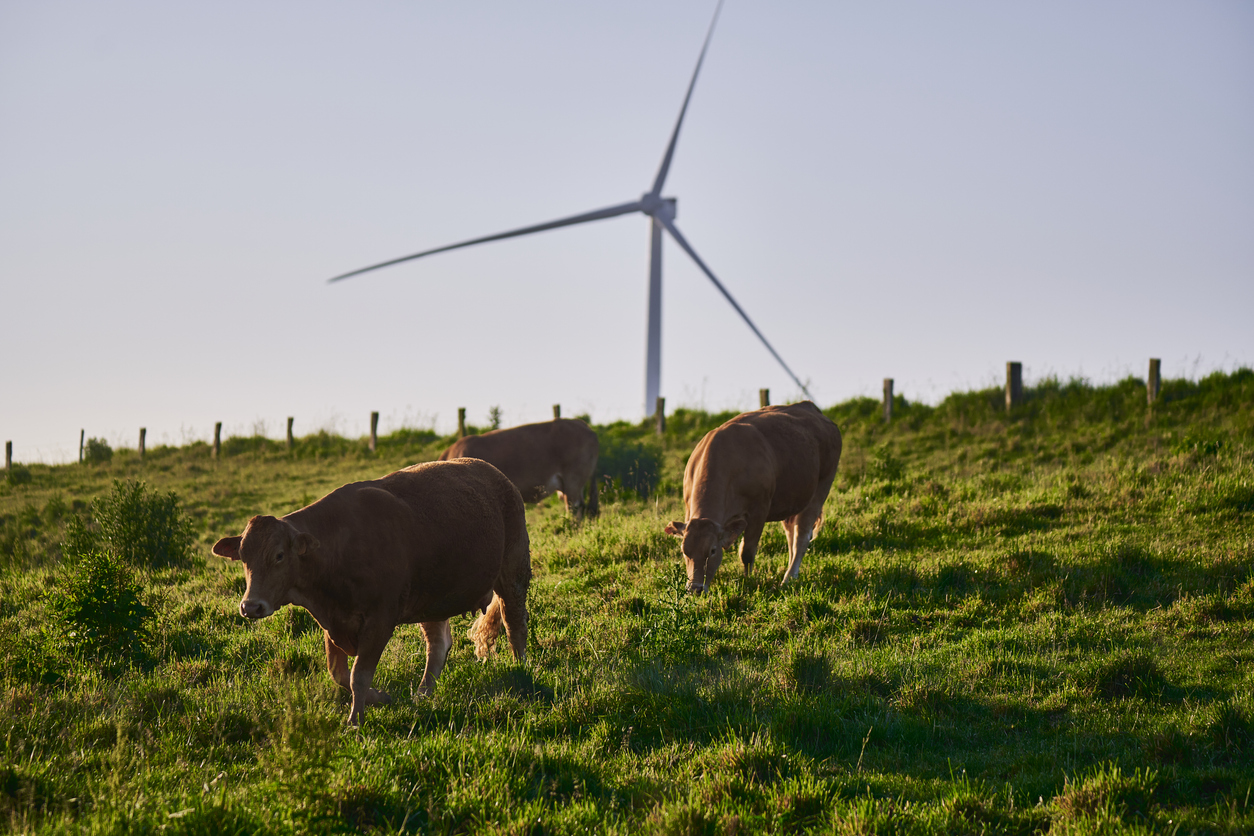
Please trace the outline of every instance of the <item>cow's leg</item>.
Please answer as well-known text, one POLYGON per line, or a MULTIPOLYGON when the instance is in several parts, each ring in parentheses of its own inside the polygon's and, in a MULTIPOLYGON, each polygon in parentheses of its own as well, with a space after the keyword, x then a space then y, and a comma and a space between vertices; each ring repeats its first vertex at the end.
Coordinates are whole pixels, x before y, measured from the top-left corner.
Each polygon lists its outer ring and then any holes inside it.
POLYGON ((528 625, 528 617, 525 592, 521 594, 510 594, 508 598, 502 595, 501 602, 503 609, 505 627, 512 651, 516 659, 525 663, 528 625))
POLYGON ((564 474, 554 474, 550 481, 562 499, 568 514, 577 521, 582 521, 584 514, 584 509, 582 488, 578 486, 572 486, 564 474))
POLYGON ((567 514, 577 521, 582 519, 582 503, 578 495, 563 490, 557 492, 564 504, 567 514))
POLYGON ((387 693, 371 687, 376 668, 383 651, 394 630, 391 620, 367 620, 363 626, 357 642, 357 654, 350 676, 350 682, 352 694, 352 707, 350 712, 349 723, 357 726, 363 719, 367 705, 391 703, 391 697, 387 693))
POLYGON ((586 482, 586 499, 584 505, 584 512, 585 518, 595 518, 599 516, 599 507, 598 486, 594 472, 590 474, 586 482))
POLYGON ((799 578, 802 559, 822 519, 823 505, 830 490, 831 483, 834 479, 834 473, 832 479, 827 480, 826 484, 820 485, 820 489, 805 510, 796 516, 794 542, 790 551, 790 562, 783 581, 799 578))
POLYGON ((789 566, 785 574, 784 581, 799 577, 801 562, 811 540, 815 521, 813 517, 802 515, 796 524, 794 530, 793 546, 791 550, 789 566))
POLYGON ((751 572, 765 523, 765 519, 755 518, 748 519, 739 550, 739 554, 742 564, 744 573, 747 577, 751 572))
POLYGON ((506 632, 515 658, 525 663, 528 628, 527 595, 531 579, 531 570, 528 539, 524 535, 506 556, 502 572, 494 588, 502 607, 506 632))
POLYGON ((430 695, 435 687, 436 681, 444 666, 453 645, 451 627, 448 619, 436 622, 423 622, 421 626, 427 649, 426 664, 419 691, 424 696, 430 695))
POLYGON ((798 520, 801 515, 795 515, 780 522, 784 531, 787 543, 787 550, 790 557, 795 553, 795 548, 798 520))
POLYGON ((343 688, 351 691, 350 672, 347 660, 347 653, 332 641, 329 633, 324 632, 324 639, 328 668, 334 680, 343 688))

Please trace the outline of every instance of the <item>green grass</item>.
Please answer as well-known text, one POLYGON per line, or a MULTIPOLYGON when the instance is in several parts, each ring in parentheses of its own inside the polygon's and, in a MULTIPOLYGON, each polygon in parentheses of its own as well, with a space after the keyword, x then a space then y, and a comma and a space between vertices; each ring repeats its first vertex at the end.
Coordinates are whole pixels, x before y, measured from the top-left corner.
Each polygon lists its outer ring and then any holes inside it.
POLYGON ((374 832, 629 833, 1238 833, 1254 831, 1254 412, 1254 372, 1168 382, 1152 415, 1139 380, 1103 387, 1046 381, 1009 415, 998 390, 955 394, 934 408, 898 400, 887 428, 876 400, 855 400, 828 409, 846 436, 842 469, 799 582, 781 588, 785 538, 772 527, 752 578, 743 579, 733 556, 706 597, 683 596, 678 546, 661 528, 681 514, 682 463, 700 435, 729 416, 681 410, 669 418, 665 439, 630 423, 598 428, 618 458, 658 463, 653 497, 611 490, 599 519, 576 527, 551 500, 528 511, 535 570, 528 665, 500 655, 479 664, 459 619, 451 656, 433 699, 415 696, 425 659, 417 626, 398 629, 377 675, 396 703, 371 711, 360 731, 346 728, 347 702, 326 673, 320 632, 305 611, 290 608, 255 624, 237 616, 242 570, 208 555, 208 545, 258 513, 286 514, 339 485, 435 456, 448 440, 408 431, 381 440, 376 456, 360 441, 320 435, 298 440, 294 452, 266 439, 228 439, 216 463, 205 444, 151 450, 143 462, 124 449, 101 465, 28 466, 29 479, 0 484, 0 817, 15 832, 132 833, 374 832), (52 606, 72 569, 63 554, 68 532, 121 478, 176 492, 194 527, 194 559, 133 568, 151 617, 143 649, 110 664, 65 650, 52 606))

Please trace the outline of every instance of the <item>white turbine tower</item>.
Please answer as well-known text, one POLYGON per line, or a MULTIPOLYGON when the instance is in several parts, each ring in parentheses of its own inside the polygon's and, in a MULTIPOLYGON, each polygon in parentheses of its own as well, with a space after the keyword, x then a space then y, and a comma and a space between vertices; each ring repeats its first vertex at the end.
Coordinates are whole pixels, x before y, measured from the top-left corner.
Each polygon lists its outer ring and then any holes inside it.
POLYGON ((676 227, 676 199, 661 194, 672 160, 681 126, 722 5, 719 0, 667 149, 651 189, 635 201, 553 221, 431 249, 376 264, 336 276, 328 281, 333 282, 378 269, 438 253, 502 239, 639 212, 651 217, 651 248, 647 323, 645 417, 653 414, 660 391, 661 346, 662 232, 666 231, 700 268, 807 397, 812 397, 807 389, 676 227))

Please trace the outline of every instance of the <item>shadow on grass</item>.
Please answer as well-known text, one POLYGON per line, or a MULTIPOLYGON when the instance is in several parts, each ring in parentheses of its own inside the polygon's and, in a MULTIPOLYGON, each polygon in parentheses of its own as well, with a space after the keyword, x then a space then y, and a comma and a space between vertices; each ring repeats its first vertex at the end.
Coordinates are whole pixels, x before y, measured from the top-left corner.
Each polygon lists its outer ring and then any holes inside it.
POLYGON ((1064 511, 1063 506, 1052 503, 1038 503, 1020 507, 999 507, 977 506, 969 508, 957 519, 951 522, 942 518, 922 519, 889 513, 886 509, 873 519, 867 527, 858 529, 831 525, 824 526, 812 541, 811 548, 816 552, 839 554, 882 550, 921 551, 945 547, 957 538, 988 532, 1009 538, 1031 533, 1047 532, 1060 525, 1064 511))
POLYGON ((920 565, 909 555, 862 563, 841 559, 819 562, 802 577, 802 585, 811 584, 830 599, 860 596, 893 600, 893 608, 954 609, 956 600, 974 596, 999 604, 1027 597, 1040 588, 1057 587, 1062 605, 1070 609, 1120 607, 1145 613, 1187 597, 1218 596, 1196 604, 1197 618, 1211 623, 1245 619, 1254 609, 1254 603, 1242 590, 1250 584, 1254 569, 1239 554, 1207 562, 1187 555, 1169 557, 1118 538, 1096 544, 1090 552, 1063 557, 1038 549, 1011 550, 1003 557, 983 566, 964 560, 944 560, 932 566, 920 565))

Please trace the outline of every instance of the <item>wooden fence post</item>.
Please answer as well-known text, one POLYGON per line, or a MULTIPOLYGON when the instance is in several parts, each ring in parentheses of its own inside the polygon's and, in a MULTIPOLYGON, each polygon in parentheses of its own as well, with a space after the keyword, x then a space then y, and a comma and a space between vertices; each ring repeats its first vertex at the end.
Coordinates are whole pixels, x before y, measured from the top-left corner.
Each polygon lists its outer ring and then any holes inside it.
POLYGON ((377 446, 377 430, 379 415, 378 411, 371 411, 370 436, 369 448, 372 453, 376 452, 377 446))
POLYGON ((1022 364, 1018 362, 1006 362, 1006 387, 1005 391, 1006 407, 1008 412, 1022 401, 1022 364))
POLYGON ((560 404, 554 404, 552 408, 553 410, 553 416, 554 420, 559 420, 561 417, 561 409, 560 404))
POLYGON ((141 461, 144 459, 145 452, 146 428, 142 427, 139 430, 139 439, 138 450, 141 461))
POLYGON ((886 424, 891 422, 894 380, 886 377, 883 381, 883 417, 886 424))
POLYGON ((221 445, 221 434, 222 422, 215 422, 213 449, 212 455, 215 460, 219 458, 221 445))
POLYGON ((6 473, 12 470, 12 441, 6 441, 5 450, 5 467, 6 473))
POLYGON ((759 400, 760 408, 764 408, 770 405, 769 388, 764 388, 759 390, 759 400))
POLYGON ((463 406, 458 409, 458 437, 461 438, 466 436, 466 429, 465 420, 466 410, 463 406))
POLYGON ((665 432, 665 415, 664 411, 665 405, 665 398, 660 396, 656 400, 655 416, 656 422, 656 432, 658 436, 663 436, 665 432))
POLYGON ((287 429, 286 438, 287 448, 290 452, 294 447, 294 442, 293 429, 294 417, 289 416, 287 419, 287 429))
POLYGON ((1158 399, 1161 383, 1160 371, 1161 361, 1158 357, 1149 359, 1149 366, 1147 382, 1147 404, 1151 407, 1158 399))
POLYGON ((80 464, 83 463, 85 444, 85 429, 80 429, 80 436, 79 455, 78 460, 80 464))

